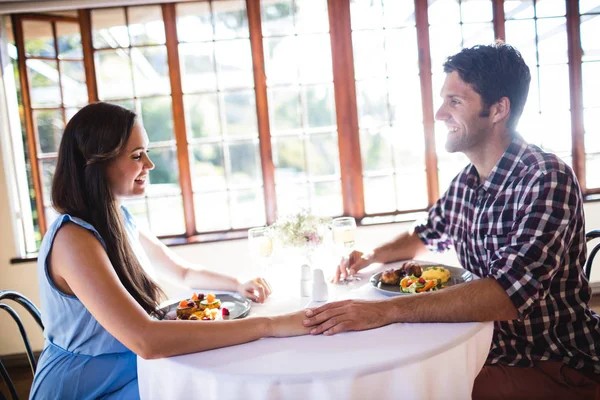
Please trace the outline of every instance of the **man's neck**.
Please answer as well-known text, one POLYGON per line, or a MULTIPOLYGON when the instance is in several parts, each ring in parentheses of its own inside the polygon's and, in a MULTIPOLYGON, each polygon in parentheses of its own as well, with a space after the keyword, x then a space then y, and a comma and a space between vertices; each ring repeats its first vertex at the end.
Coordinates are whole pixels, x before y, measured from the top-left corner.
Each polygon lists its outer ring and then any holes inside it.
POLYGON ((480 183, 483 183, 487 178, 492 170, 506 151, 513 139, 513 135, 508 131, 501 133, 503 134, 490 135, 490 140, 480 144, 476 149, 464 153, 475 167, 479 175, 480 183))

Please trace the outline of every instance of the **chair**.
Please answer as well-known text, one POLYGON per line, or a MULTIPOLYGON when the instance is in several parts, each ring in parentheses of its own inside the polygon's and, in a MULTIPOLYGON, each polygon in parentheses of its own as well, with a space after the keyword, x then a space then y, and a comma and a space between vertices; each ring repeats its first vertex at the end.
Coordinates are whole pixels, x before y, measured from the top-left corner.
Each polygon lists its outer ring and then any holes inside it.
MULTIPOLYGON (((21 305, 24 309, 28 311, 34 319, 43 330, 43 324, 41 319, 41 315, 39 310, 31 301, 21 294, 15 291, 7 290, 0 290, 0 309, 5 310, 13 319, 16 323, 18 327, 25 346, 27 355, 32 372, 35 374, 37 364, 26 332, 20 317, 16 311, 9 305, 5 303, 5 300, 11 300, 21 305)), ((13 399, 17 400, 18 396, 14 385, 1 361, 0 362, 0 376, 6 383, 13 399)))
MULTIPOLYGON (((600 241, 593 248, 588 257, 585 266, 585 271, 587 279, 589 280, 591 276, 591 270, 594 258, 596 254, 600 249, 600 241)), ((593 230, 586 233, 586 242, 590 243, 589 242, 596 239, 600 238, 600 230, 593 230)))

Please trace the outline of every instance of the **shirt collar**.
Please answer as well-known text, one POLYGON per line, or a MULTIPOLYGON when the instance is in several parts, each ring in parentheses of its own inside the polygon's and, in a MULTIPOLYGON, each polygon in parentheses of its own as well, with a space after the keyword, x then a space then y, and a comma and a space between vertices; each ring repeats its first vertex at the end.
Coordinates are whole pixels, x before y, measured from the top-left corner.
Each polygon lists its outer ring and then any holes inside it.
POLYGON ((481 189, 491 195, 496 195, 505 185, 520 162, 520 160, 528 145, 519 134, 515 133, 513 139, 505 152, 494 167, 484 182, 480 185, 480 179, 477 171, 474 165, 470 164, 467 168, 466 173, 466 183, 469 188, 473 190, 481 189))

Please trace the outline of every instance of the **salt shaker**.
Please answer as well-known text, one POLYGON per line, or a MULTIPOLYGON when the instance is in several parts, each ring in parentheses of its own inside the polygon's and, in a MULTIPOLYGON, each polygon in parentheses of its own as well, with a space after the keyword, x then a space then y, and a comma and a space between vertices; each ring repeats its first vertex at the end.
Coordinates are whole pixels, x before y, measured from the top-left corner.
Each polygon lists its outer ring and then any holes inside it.
POLYGON ((310 266, 306 264, 305 264, 301 266, 300 289, 300 296, 303 297, 310 297, 311 281, 310 270, 310 266))
POLYGON ((317 302, 324 302, 328 300, 328 288, 324 278, 324 275, 322 269, 315 269, 313 272, 312 295, 312 301, 317 302))

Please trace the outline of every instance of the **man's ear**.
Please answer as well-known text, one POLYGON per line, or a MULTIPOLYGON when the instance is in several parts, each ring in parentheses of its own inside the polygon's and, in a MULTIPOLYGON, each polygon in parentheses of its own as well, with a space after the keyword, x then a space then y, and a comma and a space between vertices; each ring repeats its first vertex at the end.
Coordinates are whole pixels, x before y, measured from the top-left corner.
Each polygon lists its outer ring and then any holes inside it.
POLYGON ((492 117, 492 120, 495 124, 504 120, 508 121, 510 114, 510 100, 506 96, 501 98, 498 102, 491 106, 490 113, 492 117))

